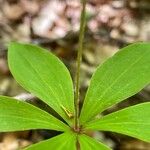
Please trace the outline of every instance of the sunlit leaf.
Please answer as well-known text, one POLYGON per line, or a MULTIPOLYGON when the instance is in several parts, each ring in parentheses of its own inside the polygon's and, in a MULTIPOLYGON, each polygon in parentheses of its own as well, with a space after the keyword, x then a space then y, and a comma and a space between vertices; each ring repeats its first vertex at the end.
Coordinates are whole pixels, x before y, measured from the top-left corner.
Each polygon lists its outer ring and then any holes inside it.
POLYGON ((96 140, 95 139, 83 134, 82 134, 78 136, 80 145, 80 150, 112 150, 110 148, 105 145, 101 143, 96 140))
POLYGON ((76 150, 76 135, 70 132, 66 133, 64 133, 60 135, 57 136, 45 141, 43 141, 39 143, 33 145, 26 148, 25 150, 76 150))
POLYGON ((111 58, 109 59, 104 63, 98 67, 91 80, 91 82, 85 98, 84 104, 81 113, 80 120, 81 124, 83 124, 88 121, 99 113, 113 105, 137 93, 138 92, 150 82, 150 44, 146 43, 137 43, 126 47, 122 49, 111 58))
POLYGON ((89 130, 93 130, 110 131, 115 132, 131 136, 145 141, 150 142, 150 102, 146 102, 148 103, 144 103, 129 107, 119 111, 112 113, 94 121, 92 121, 85 126, 86 129, 89 130))
POLYGON ((36 96, 38 97, 46 103, 51 107, 65 119, 68 123, 73 122, 74 108, 74 101, 73 86, 71 77, 69 72, 63 63, 55 56, 46 50, 36 46, 27 44, 11 43, 9 47, 8 55, 8 59, 10 70, 14 77, 19 83, 21 85, 28 91, 32 93, 36 96), (65 108, 69 113, 68 115, 65 110, 65 108))
POLYGON ((51 115, 44 111, 32 105, 12 98, 0 96, 0 132, 17 131, 33 129, 51 129, 60 131, 64 131, 68 130, 69 127, 51 115))

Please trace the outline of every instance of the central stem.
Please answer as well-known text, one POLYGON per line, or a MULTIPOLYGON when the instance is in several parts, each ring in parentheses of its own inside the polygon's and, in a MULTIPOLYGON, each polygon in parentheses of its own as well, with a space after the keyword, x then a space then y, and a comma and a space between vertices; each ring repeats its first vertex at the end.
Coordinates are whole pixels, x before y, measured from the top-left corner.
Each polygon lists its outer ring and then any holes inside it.
POLYGON ((80 71, 82 59, 83 46, 84 36, 86 21, 86 0, 81 0, 82 6, 82 8, 80 20, 80 28, 79 41, 79 45, 77 59, 77 68, 75 81, 76 81, 75 97, 75 130, 78 131, 79 129, 79 109, 80 93, 80 71))

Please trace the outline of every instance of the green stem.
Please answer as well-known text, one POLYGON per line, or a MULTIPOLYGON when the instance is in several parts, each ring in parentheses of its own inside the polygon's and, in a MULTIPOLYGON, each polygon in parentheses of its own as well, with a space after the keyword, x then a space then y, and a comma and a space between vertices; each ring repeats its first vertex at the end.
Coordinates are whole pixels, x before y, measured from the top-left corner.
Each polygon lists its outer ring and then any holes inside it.
POLYGON ((82 8, 80 20, 80 28, 79 41, 79 45, 77 59, 77 68, 75 81, 76 81, 75 97, 75 128, 78 132, 79 128, 79 109, 80 93, 80 71, 82 59, 83 45, 84 40, 84 36, 86 21, 86 0, 81 0, 82 6, 82 8))

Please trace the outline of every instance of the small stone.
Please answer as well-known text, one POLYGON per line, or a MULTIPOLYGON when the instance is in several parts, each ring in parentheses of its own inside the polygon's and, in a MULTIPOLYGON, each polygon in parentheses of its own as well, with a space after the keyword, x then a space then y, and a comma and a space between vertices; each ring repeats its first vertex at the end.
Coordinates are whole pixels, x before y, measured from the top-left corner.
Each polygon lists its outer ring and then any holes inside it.
POLYGON ((3 11, 6 17, 11 20, 17 20, 21 18, 21 17, 25 12, 25 11, 21 6, 20 4, 16 4, 10 5, 8 3, 4 3, 3 7, 3 11))
POLYGON ((113 29, 110 33, 110 37, 114 39, 120 39, 121 37, 121 36, 118 29, 113 29))
POLYGON ((95 64, 96 60, 95 62, 95 57, 92 51, 87 50, 84 54, 85 59, 89 62, 88 63, 92 65, 95 64))
POLYGON ((125 1, 121 0, 123 1, 118 0, 114 0, 112 3, 112 6, 115 8, 119 8, 117 9, 122 8, 123 8, 125 4, 125 1))
POLYGON ((139 30, 138 26, 134 23, 130 22, 126 23, 125 22, 122 26, 122 28, 126 34, 126 35, 131 36, 135 36, 133 37, 138 36, 139 30))
POLYGON ((10 80, 7 78, 5 79, 3 79, 0 83, 0 93, 1 95, 5 94, 8 90, 10 84, 10 80))

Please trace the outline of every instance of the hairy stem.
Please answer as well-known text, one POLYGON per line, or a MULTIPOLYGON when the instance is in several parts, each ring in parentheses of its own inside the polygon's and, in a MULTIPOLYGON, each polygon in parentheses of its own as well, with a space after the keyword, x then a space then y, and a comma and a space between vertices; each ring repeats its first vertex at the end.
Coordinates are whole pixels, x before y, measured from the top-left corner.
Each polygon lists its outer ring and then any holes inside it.
POLYGON ((80 71, 82 59, 83 46, 84 36, 86 21, 86 0, 81 0, 82 6, 82 8, 80 20, 80 28, 79 41, 79 45, 77 59, 77 65, 76 76, 75 80, 76 82, 75 97, 75 129, 78 130, 79 130, 79 109, 80 93, 80 71))

